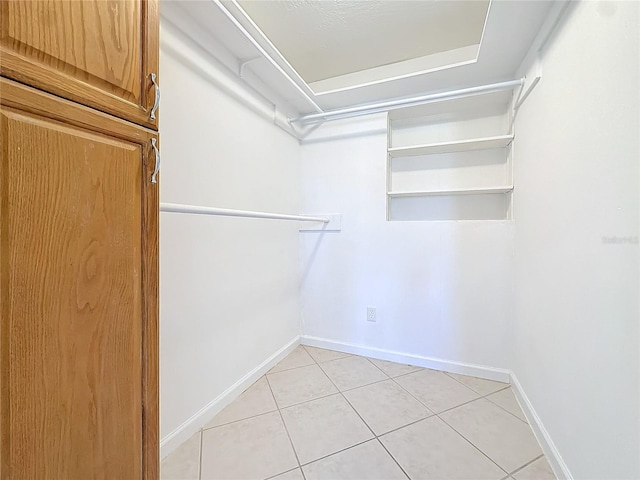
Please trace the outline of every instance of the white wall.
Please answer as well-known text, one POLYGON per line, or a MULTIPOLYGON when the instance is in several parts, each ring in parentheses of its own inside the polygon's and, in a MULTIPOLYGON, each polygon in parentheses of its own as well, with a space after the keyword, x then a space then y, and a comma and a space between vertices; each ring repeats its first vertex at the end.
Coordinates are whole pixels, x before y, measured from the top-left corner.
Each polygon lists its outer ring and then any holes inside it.
MULTIPOLYGON (((298 235, 296 222, 269 220, 198 216, 162 212, 160 237, 161 249, 161 438, 174 434, 181 425, 241 378, 300 334, 298 235)), ((299 213, 299 145, 296 140, 220 91, 206 76, 200 75, 178 60, 171 50, 199 58, 198 64, 224 81, 225 73, 179 34, 163 19, 161 35, 161 150, 162 154, 161 202, 288 213, 299 213)))
MULTIPOLYGON (((316 140, 303 144, 301 164, 302 210, 306 212, 337 212, 342 214, 342 232, 301 235, 301 266, 304 333, 309 336, 349 344, 454 362, 501 368, 507 368, 508 331, 512 310, 512 244, 513 226, 511 222, 386 222, 385 215, 386 119, 382 116, 328 123, 315 133, 316 140), (366 322, 367 306, 377 307, 377 323, 366 322)), ((445 362, 443 368, 456 367, 445 362)), ((480 376, 489 372, 473 371, 480 376)))
POLYGON ((639 407, 639 368, 638 291, 639 254, 637 240, 639 232, 639 93, 638 2, 580 2, 575 4, 541 58, 542 78, 516 118, 515 164, 516 272, 515 322, 511 365, 514 372, 574 479, 640 478, 639 407), (636 244, 605 244, 603 237, 635 237, 636 244))
MULTIPOLYGON (((297 234, 297 224, 266 220, 193 217, 176 214, 161 214, 161 313, 162 437, 168 436, 236 381, 298 335, 300 308, 307 337, 430 359, 440 359, 442 369, 467 364, 513 371, 574 478, 639 478, 639 418, 638 244, 604 244, 602 237, 638 237, 638 117, 638 3, 577 3, 542 57, 543 79, 522 107, 515 126, 515 222, 386 222, 385 217, 386 124, 383 116, 326 124, 304 146, 232 99, 162 48, 162 201, 297 213, 342 213, 342 232, 297 234), (377 307, 377 323, 366 322, 367 306, 377 307)), ((173 31, 170 39, 173 49, 198 50, 181 44, 173 31)), ((166 42, 170 30, 164 23, 162 35, 166 42)))

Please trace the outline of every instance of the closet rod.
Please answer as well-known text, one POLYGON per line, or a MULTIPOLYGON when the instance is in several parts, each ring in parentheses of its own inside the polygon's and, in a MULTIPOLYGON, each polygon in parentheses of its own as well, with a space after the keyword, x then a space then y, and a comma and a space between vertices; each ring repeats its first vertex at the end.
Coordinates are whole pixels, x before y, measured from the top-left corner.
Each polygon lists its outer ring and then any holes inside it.
POLYGON ((204 215, 225 216, 254 218, 277 219, 329 223, 330 219, 326 217, 319 217, 296 215, 281 214, 265 212, 229 209, 209 207, 169 203, 160 203, 160 212, 166 212, 196 214, 204 215))
POLYGON ((339 119, 384 112, 396 109, 426 104, 439 101, 456 99, 474 95, 489 93, 510 89, 524 85, 525 79, 520 79, 478 86, 451 91, 431 94, 379 103, 326 111, 322 113, 311 114, 292 119, 289 121, 304 124, 308 124, 330 120, 339 119))

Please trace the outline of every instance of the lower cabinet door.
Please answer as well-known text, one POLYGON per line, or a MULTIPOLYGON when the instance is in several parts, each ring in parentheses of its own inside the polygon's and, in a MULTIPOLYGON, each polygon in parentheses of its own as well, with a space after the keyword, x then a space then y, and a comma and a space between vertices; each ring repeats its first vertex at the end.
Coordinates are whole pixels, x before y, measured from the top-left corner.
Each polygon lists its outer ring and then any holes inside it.
POLYGON ((157 321, 158 313, 158 184, 150 183, 156 157, 150 142, 155 133, 2 78, 2 105, 0 111, 0 430, 0 479, 150 479, 158 477, 157 321))

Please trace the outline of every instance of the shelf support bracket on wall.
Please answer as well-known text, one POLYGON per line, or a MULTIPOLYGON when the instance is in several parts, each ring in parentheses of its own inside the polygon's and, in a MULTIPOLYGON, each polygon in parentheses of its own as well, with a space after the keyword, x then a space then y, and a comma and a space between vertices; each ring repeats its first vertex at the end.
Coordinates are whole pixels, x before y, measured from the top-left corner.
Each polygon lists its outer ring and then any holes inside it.
POLYGON ((245 67, 249 64, 262 59, 262 57, 257 56, 259 57, 250 58, 241 62, 239 66, 239 74, 240 78, 245 78, 245 67))
MULTIPOLYGON (((516 103, 514 108, 516 112, 531 93, 540 80, 542 75, 538 74, 533 80, 531 84, 524 92, 516 103)), ((524 85, 523 88, 524 90, 524 85)))

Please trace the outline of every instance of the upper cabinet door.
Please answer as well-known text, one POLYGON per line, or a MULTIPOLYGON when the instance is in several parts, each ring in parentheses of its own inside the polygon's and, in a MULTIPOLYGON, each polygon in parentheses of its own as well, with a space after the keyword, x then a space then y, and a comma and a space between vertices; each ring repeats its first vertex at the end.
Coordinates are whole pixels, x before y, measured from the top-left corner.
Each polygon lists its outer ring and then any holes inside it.
POLYGON ((2 0, 0 4, 0 71, 2 75, 37 88, 157 130, 157 119, 151 118, 156 98, 156 88, 151 79, 153 73, 158 83, 159 16, 157 0, 2 0))

